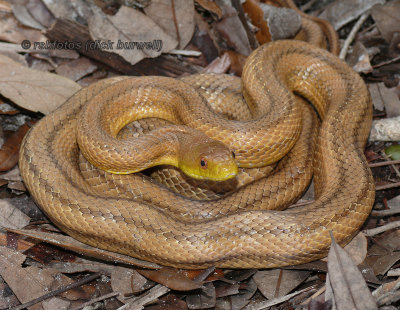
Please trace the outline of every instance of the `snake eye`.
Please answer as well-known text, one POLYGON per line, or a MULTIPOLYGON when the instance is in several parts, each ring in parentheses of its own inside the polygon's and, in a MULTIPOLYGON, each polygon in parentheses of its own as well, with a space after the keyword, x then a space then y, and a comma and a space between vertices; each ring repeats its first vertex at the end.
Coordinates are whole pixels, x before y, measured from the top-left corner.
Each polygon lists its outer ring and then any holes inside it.
POLYGON ((206 169, 207 167, 207 160, 203 158, 200 159, 200 164, 203 169, 206 169))

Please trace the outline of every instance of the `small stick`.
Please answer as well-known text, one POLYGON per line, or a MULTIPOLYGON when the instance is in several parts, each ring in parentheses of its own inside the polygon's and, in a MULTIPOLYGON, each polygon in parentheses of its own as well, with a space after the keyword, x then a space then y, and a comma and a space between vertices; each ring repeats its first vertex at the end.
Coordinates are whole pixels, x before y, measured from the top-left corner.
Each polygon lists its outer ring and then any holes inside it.
POLYGON ((344 60, 347 54, 347 52, 351 43, 352 43, 358 31, 364 22, 368 17, 369 16, 369 12, 370 11, 366 12, 362 15, 360 17, 356 24, 353 27, 351 31, 346 39, 340 52, 339 57, 340 59, 344 60))
POLYGON ((79 310, 96 302, 100 301, 114 297, 118 296, 121 293, 117 292, 114 292, 100 296, 97 298, 93 299, 78 306, 70 310, 79 310))
POLYGON ((324 286, 323 286, 311 296, 305 300, 305 301, 301 303, 301 305, 305 305, 305 306, 309 304, 311 301, 313 299, 325 292, 326 288, 325 284, 324 286))
POLYGON ((100 273, 94 273, 94 274, 84 278, 76 282, 60 288, 55 290, 35 299, 28 302, 15 307, 10 310, 21 310, 25 308, 27 308, 38 303, 51 297, 53 297, 59 294, 69 290, 73 288, 78 287, 82 285, 90 282, 98 278, 103 274, 100 273))
POLYGON ((365 230, 362 232, 368 236, 373 236, 395 228, 400 227, 400 221, 396 221, 387 224, 376 228, 370 229, 365 230))
POLYGON ((304 12, 310 9, 318 0, 311 0, 309 1, 300 7, 300 10, 304 12))
MULTIPOLYGON (((391 165, 391 166, 396 173, 399 178, 400 176, 400 172, 398 168, 394 165, 391 165)), ((390 159, 383 150, 381 153, 385 160, 389 161, 390 159)))
POLYGON ((118 310, 124 310, 122 309, 129 310, 134 310, 138 309, 138 310, 143 308, 143 306, 153 301, 169 292, 170 290, 169 288, 164 286, 160 284, 158 284, 140 296, 130 301, 123 306, 117 309, 118 310))
POLYGON ((372 211, 371 214, 372 216, 379 217, 383 217, 393 215, 399 214, 400 212, 400 208, 395 209, 381 210, 376 211, 372 211))
POLYGON ((372 66, 373 69, 378 68, 382 66, 390 64, 400 60, 400 56, 396 57, 387 61, 385 61, 383 62, 372 66))
POLYGON ((390 183, 382 185, 376 186, 375 190, 377 191, 382 190, 398 187, 400 187, 400 182, 395 182, 397 183, 390 183))
POLYGON ((390 165, 400 164, 400 160, 391 160, 382 162, 374 163, 370 163, 369 166, 370 168, 383 166, 390 165))

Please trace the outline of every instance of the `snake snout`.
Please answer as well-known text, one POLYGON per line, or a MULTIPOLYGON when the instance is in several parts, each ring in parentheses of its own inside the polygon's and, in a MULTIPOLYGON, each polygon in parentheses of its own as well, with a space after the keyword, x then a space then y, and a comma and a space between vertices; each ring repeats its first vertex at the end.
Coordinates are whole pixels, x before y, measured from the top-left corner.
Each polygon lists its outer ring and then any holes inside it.
POLYGON ((181 142, 180 149, 179 168, 187 175, 193 178, 217 181, 222 181, 227 180, 236 176, 238 172, 238 167, 235 161, 234 153, 225 145, 218 141, 211 139, 204 135, 200 136, 194 137, 181 142))

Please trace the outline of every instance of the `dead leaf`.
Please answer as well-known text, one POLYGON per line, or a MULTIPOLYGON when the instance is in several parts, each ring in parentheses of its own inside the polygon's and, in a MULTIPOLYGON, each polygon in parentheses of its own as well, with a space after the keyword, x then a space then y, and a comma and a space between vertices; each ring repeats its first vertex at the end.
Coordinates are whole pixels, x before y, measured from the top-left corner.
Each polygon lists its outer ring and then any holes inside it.
MULTIPOLYGON (((24 268, 20 265, 25 261, 25 255, 5 247, 0 247, 0 274, 21 302, 24 303, 41 296, 45 294, 59 286, 72 283, 72 280, 60 274, 56 271, 48 268, 39 268, 35 266, 29 266, 24 268), (22 284, 21 279, 23 279, 23 286, 22 284)), ((31 309, 41 309, 40 303, 30 308, 31 309)))
POLYGON ((301 18, 299 14, 295 11, 293 9, 281 7, 280 8, 262 3, 259 4, 264 14, 264 19, 266 20, 272 40, 286 39, 293 38, 300 29, 302 25, 301 18))
POLYGON ((190 295, 187 295, 186 300, 189 309, 202 309, 215 307, 216 299, 215 289, 212 283, 206 283, 203 287, 200 292, 194 293, 190 295))
POLYGON ((154 285, 154 282, 148 280, 143 276, 135 270, 121 267, 112 268, 111 273, 111 286, 114 292, 119 292, 121 293, 117 298, 123 302, 124 302, 124 296, 129 296, 132 294, 136 294, 148 289, 154 285))
POLYGON ((196 289, 202 287, 202 283, 193 281, 186 276, 184 272, 173 268, 164 267, 159 270, 136 270, 141 274, 146 277, 154 281, 174 290, 181 291, 188 291, 196 289))
POLYGON ((17 63, 5 56, 0 55, 0 64, 2 69, 0 72, 0 93, 11 100, 18 105, 28 110, 36 112, 39 111, 46 115, 54 110, 62 104, 73 94, 81 88, 78 84, 70 80, 55 74, 29 69, 17 63))
POLYGON ((204 9, 216 15, 219 20, 222 16, 222 11, 220 7, 212 0, 195 0, 197 4, 201 6, 204 9))
POLYGON ((355 264, 357 266, 362 263, 365 259, 367 254, 367 251, 368 241, 365 235, 361 232, 359 232, 352 240, 351 242, 344 247, 344 249, 351 258, 355 264))
POLYGON ((375 108, 382 111, 384 107, 386 111, 387 117, 395 117, 400 115, 400 100, 396 92, 396 88, 388 88, 382 83, 372 83, 367 85, 370 91, 373 104, 375 108))
POLYGON ((38 21, 33 18, 29 11, 27 7, 28 0, 14 0, 12 5, 12 9, 15 17, 17 18, 20 23, 28 27, 41 30, 45 28, 41 25, 38 21))
POLYGON ((264 18, 264 13, 261 8, 259 4, 254 0, 247 0, 243 5, 243 9, 248 15, 251 20, 252 23, 258 28, 259 28, 259 32, 258 30, 255 35, 259 43, 262 44, 269 42, 272 40, 268 25, 264 18))
POLYGON ((87 20, 87 17, 91 15, 90 9, 88 7, 85 1, 79 0, 72 1, 66 0, 59 0, 55 1, 51 0, 43 0, 43 2, 47 8, 55 18, 59 19, 62 18, 68 19, 74 21, 83 20, 87 20))
POLYGON ((354 45, 352 50, 351 52, 346 59, 347 63, 357 72, 365 73, 369 73, 373 71, 373 69, 371 65, 368 51, 366 47, 359 41, 357 41, 354 45))
POLYGON ((17 298, 12 292, 8 285, 5 283, 3 279, 0 279, 0 309, 9 309, 14 307, 20 304, 20 303, 17 298))
POLYGON ((394 303, 400 299, 400 289, 399 291, 400 283, 400 278, 396 280, 383 284, 375 290, 372 294, 376 299, 379 306, 388 305, 392 303, 394 303))
POLYGON ((219 74, 226 73, 229 69, 231 65, 231 58, 230 58, 228 53, 224 53, 222 56, 215 59, 206 67, 200 72, 203 73, 212 73, 219 74))
POLYGON ((372 18, 373 18, 381 34, 386 41, 390 43, 395 32, 400 32, 400 0, 395 0, 386 3, 385 5, 379 4, 374 6, 371 11, 372 18))
POLYGON ((0 227, 13 228, 17 229, 25 227, 29 222, 30 218, 22 212, 13 206, 12 204, 5 200, 0 200, 0 227))
POLYGON ((122 6, 116 14, 112 16, 106 15, 97 7, 92 4, 93 15, 88 22, 90 34, 96 40, 100 40, 104 42, 111 42, 113 46, 106 46, 104 50, 116 53, 132 64, 134 64, 145 58, 149 57, 153 58, 158 56, 162 53, 168 52, 177 46, 177 41, 164 32, 153 20, 137 10, 128 7, 122 6))
POLYGON ((332 239, 331 249, 328 254, 328 266, 329 282, 332 287, 334 301, 338 309, 344 310, 359 309, 372 310, 377 308, 376 302, 372 296, 361 273, 348 254, 332 239))
POLYGON ((21 26, 13 15, 9 14, 1 15, 0 22, 0 40, 3 41, 20 44, 24 40, 28 40, 31 42, 45 42, 47 38, 43 35, 40 31, 21 26))
POLYGON ((386 1, 382 0, 355 0, 351 1, 345 0, 336 0, 326 7, 323 11, 318 17, 329 21, 336 30, 340 29, 344 25, 354 20, 375 5, 379 3, 382 4, 386 1))
POLYGON ((19 151, 22 140, 25 135, 30 128, 27 124, 22 125, 17 131, 10 135, 3 145, 0 150, 0 171, 7 171, 13 168, 17 164, 19 155, 19 151))
POLYGON ((83 77, 94 72, 97 68, 98 67, 87 58, 85 57, 80 57, 80 58, 65 63, 61 65, 56 69, 56 73, 60 75, 70 79, 74 81, 77 81, 83 77))
POLYGON ((230 47, 237 52, 244 55, 248 55, 252 52, 247 34, 237 14, 237 11, 231 6, 226 4, 221 0, 217 1, 217 3, 223 10, 223 19, 216 24, 216 28, 221 35, 230 47))
POLYGON ((36 244, 18 237, 18 235, 11 233, 5 232, 1 230, 0 231, 0 246, 5 246, 14 249, 18 251, 24 251, 30 248, 36 244))
POLYGON ((193 36, 195 23, 194 22, 194 0, 174 0, 174 4, 173 8, 171 0, 152 0, 148 6, 144 8, 145 14, 149 17, 171 37, 175 39, 179 43, 177 48, 185 48, 193 36))
POLYGON ((71 302, 68 301, 57 297, 53 297, 51 298, 46 300, 42 302, 42 304, 43 310, 55 310, 53 309, 62 310, 67 310, 71 303, 71 302))
POLYGON ((253 277, 254 280, 257 286, 260 291, 266 298, 271 299, 277 297, 284 296, 293 290, 305 280, 311 273, 307 271, 293 270, 273 269, 268 270, 262 270, 257 272, 253 277))

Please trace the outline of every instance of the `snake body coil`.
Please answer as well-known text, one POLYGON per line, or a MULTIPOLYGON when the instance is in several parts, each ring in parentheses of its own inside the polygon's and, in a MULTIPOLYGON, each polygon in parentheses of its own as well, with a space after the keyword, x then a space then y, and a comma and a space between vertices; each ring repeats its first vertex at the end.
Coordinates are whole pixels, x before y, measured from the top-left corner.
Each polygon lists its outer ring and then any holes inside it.
MULTIPOLYGON (((297 186, 295 180, 300 175, 308 174, 301 169, 291 168, 275 174, 271 180, 263 178, 239 189, 227 197, 210 201, 195 201, 170 192, 142 174, 126 175, 114 175, 94 168, 88 163, 79 163, 79 151, 76 139, 77 118, 83 107, 94 98, 101 104, 112 104, 115 98, 130 98, 130 87, 140 84, 134 91, 138 97, 131 98, 131 102, 156 101, 164 96, 180 96, 183 83, 172 79, 154 77, 146 78, 146 84, 139 78, 116 78, 102 81, 83 89, 70 98, 63 106, 41 120, 26 136, 20 154, 20 170, 27 187, 37 202, 55 224, 74 238, 91 245, 165 265, 182 268, 204 268, 210 266, 233 268, 265 268, 303 263, 325 256, 330 246, 330 230, 341 245, 351 239, 368 216, 374 200, 374 182, 363 153, 371 122, 372 109, 369 94, 363 81, 353 70, 333 55, 303 42, 279 41, 258 48, 247 60, 243 75, 243 90, 256 120, 222 122, 212 114, 195 111, 168 118, 172 121, 184 122, 196 128, 204 128, 207 135, 226 143, 235 151, 238 162, 249 163, 261 153, 274 161, 287 152, 292 161, 303 160, 308 166, 311 157, 298 151, 291 141, 308 127, 312 131, 310 107, 299 107, 293 92, 307 99, 314 105, 322 121, 316 145, 314 176, 316 199, 312 204, 282 211, 273 210, 291 202, 297 186), (251 130, 251 143, 238 144, 234 136, 245 136, 251 130), (302 112, 309 121, 298 119, 302 112), (252 144, 256 145, 255 151, 246 148, 252 144)), ((191 89, 185 96, 196 104, 201 97, 191 89)), ((207 89, 207 99, 213 98, 213 89, 207 89)), ((217 76, 223 82, 230 77, 217 76)))

